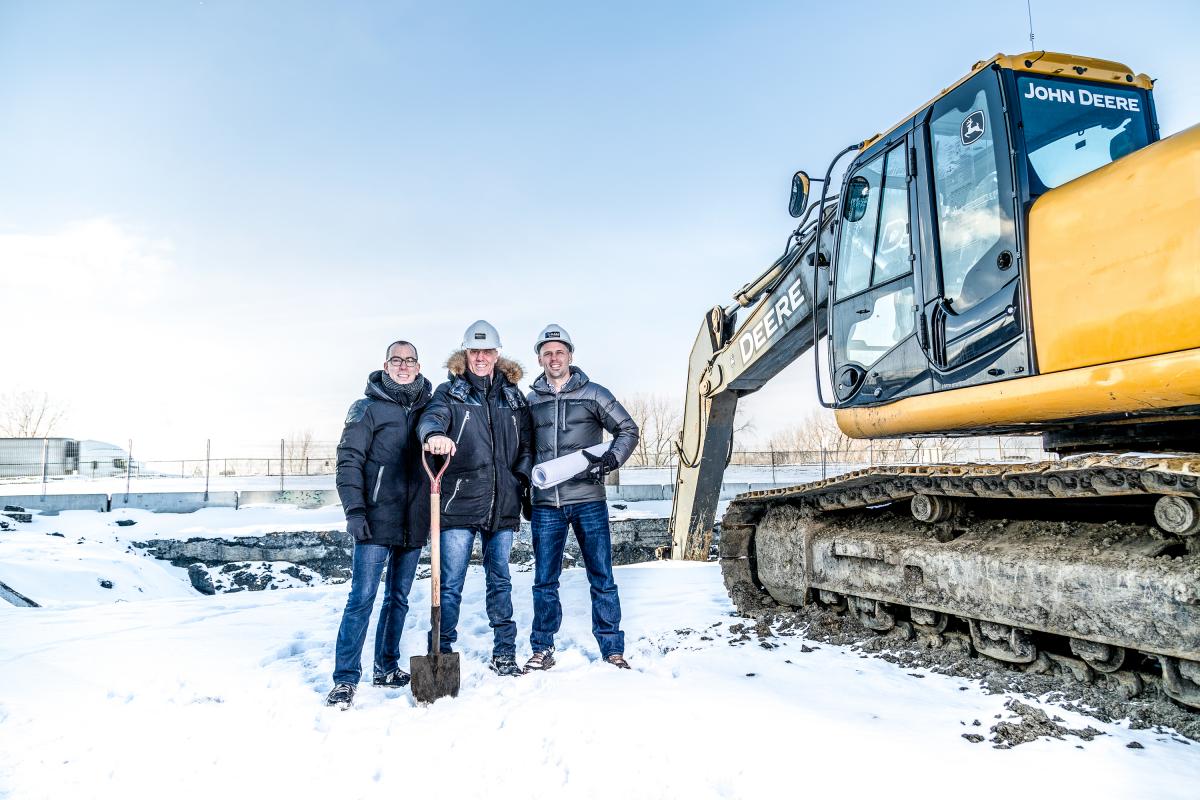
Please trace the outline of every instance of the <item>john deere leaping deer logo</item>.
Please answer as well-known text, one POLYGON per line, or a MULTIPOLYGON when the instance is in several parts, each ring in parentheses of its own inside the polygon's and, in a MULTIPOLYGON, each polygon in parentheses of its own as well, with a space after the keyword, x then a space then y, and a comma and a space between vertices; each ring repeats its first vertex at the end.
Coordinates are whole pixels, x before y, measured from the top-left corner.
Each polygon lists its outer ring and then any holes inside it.
POLYGON ((961 141, 964 146, 972 144, 980 138, 984 134, 986 125, 985 114, 983 110, 977 110, 965 117, 960 128, 960 135, 961 141))

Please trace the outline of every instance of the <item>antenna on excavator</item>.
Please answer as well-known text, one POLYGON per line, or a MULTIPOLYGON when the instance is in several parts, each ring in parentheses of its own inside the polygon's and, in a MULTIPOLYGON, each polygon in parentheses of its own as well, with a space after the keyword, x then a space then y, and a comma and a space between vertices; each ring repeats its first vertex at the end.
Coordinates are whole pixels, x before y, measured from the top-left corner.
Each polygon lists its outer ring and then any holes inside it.
POLYGON ((1036 50, 1034 43, 1034 32, 1032 19, 1031 0, 1027 0, 1027 9, 1029 24, 1029 28, 1030 50, 1032 51, 1036 50))

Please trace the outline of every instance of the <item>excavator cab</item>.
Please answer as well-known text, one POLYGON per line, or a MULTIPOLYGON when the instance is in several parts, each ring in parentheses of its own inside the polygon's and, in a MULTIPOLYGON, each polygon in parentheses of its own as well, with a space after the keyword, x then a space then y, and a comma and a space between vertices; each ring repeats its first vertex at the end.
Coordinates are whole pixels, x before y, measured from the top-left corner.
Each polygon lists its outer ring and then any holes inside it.
POLYGON ((1014 71, 1009 59, 997 58, 956 85, 900 125, 866 144, 847 170, 841 194, 830 311, 830 360, 834 408, 862 407, 1037 374, 1038 365, 1031 337, 1026 212, 1042 194, 1146 146, 1157 138, 1150 92, 1128 80, 1124 86, 1081 79, 1089 69, 1078 65, 1066 75, 1014 71))
POLYGON ((855 438, 937 435, 1042 434, 1047 450, 1070 452, 1114 445, 1145 448, 1200 444, 1196 415, 1200 407, 1200 327, 1192 324, 1189 310, 1200 298, 1196 281, 1200 171, 1194 154, 1200 143, 1200 127, 1160 142, 1149 78, 1116 63, 1046 52, 995 57, 887 132, 863 143, 846 171, 836 211, 832 269, 823 277, 829 288, 827 359, 832 396, 824 404, 835 409, 841 430, 855 438))

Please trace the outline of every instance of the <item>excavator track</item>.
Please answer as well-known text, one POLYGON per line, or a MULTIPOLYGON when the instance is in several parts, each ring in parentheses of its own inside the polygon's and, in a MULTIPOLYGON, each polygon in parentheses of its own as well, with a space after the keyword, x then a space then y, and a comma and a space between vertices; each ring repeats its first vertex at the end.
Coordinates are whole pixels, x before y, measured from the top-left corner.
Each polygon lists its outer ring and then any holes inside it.
POLYGON ((719 553, 725 585, 741 613, 778 605, 797 606, 815 602, 852 615, 868 629, 936 641, 957 636, 975 652, 1028 669, 1047 669, 1052 661, 1085 679, 1102 675, 1118 681, 1131 696, 1152 682, 1177 703, 1200 709, 1200 455, 1085 455, 1031 464, 984 464, 877 467, 803 485, 740 494, 730 505, 722 522, 719 553))

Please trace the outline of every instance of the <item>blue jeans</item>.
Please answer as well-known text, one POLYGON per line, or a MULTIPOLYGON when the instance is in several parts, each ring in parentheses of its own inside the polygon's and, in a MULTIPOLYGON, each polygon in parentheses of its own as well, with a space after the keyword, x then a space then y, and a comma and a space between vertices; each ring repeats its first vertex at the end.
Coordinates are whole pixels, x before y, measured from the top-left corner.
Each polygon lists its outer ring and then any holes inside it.
POLYGON ((386 674, 399 666, 399 644, 408 608, 408 595, 414 579, 421 549, 359 543, 354 547, 351 587, 336 640, 336 660, 333 683, 357 684, 361 676, 361 659, 371 612, 383 572, 387 568, 384 597, 376 630, 373 670, 376 675, 386 674))
POLYGON ((486 590, 486 611, 494 636, 493 655, 515 656, 516 627, 513 616, 509 562, 513 539, 513 530, 503 530, 489 533, 471 528, 452 528, 441 531, 441 613, 440 652, 450 652, 456 639, 464 583, 476 532, 481 538, 486 590))
POLYGON ((620 628, 621 612, 617 586, 613 577, 611 558, 611 538, 607 503, 601 500, 560 506, 534 506, 531 524, 535 561, 535 577, 533 586, 534 616, 530 642, 535 652, 551 648, 561 624, 562 612, 559 596, 559 582, 568 526, 573 528, 580 547, 590 586, 592 613, 592 630, 603 657, 624 652, 624 635, 620 628))

